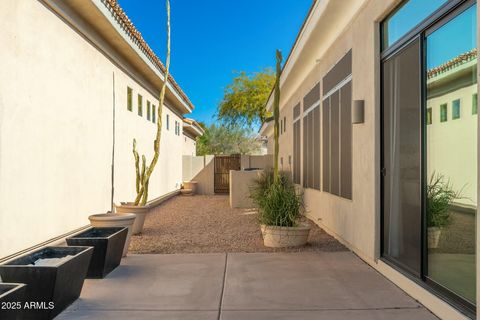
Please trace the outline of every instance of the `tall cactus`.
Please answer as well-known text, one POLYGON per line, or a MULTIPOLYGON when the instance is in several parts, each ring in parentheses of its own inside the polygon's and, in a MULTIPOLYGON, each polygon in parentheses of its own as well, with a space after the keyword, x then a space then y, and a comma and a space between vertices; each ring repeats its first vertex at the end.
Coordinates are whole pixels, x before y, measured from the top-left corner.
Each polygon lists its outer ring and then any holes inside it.
POLYGON ((274 90, 273 114, 274 116, 274 183, 278 182, 279 178, 278 166, 279 150, 279 116, 280 110, 279 112, 280 94, 280 79, 281 71, 282 55, 281 51, 277 49, 276 52, 276 78, 274 90))
POLYGON ((139 156, 136 150, 136 139, 133 140, 133 151, 135 160, 136 174, 136 189, 137 195, 133 204, 144 206, 148 199, 148 188, 151 175, 158 161, 160 150, 160 146, 162 123, 162 112, 165 96, 166 88, 169 76, 170 60, 170 4, 169 0, 166 0, 167 22, 167 45, 166 60, 164 78, 160 93, 157 116, 157 128, 156 137, 154 143, 154 156, 149 166, 146 166, 146 159, 144 155, 142 155, 142 167, 139 166, 139 156))

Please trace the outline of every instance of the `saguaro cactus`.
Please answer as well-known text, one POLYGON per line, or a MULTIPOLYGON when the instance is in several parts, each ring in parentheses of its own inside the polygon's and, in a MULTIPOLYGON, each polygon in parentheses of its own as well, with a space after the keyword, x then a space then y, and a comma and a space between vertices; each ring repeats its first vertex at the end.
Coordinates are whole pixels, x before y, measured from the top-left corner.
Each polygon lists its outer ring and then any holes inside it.
POLYGON ((281 51, 277 49, 276 52, 276 78, 274 90, 273 114, 274 118, 274 182, 278 182, 279 178, 278 166, 279 150, 279 117, 280 87, 281 66, 282 60, 282 55, 281 51))
POLYGON ((133 151, 135 160, 136 174, 136 189, 137 195, 134 204, 144 206, 148 199, 148 192, 149 180, 158 160, 160 152, 160 146, 162 123, 162 112, 167 84, 169 76, 170 58, 170 4, 169 0, 166 0, 167 22, 167 45, 166 60, 164 78, 160 93, 157 116, 157 128, 156 137, 154 141, 154 156, 149 166, 146 166, 146 157, 142 154, 142 165, 140 168, 139 159, 139 155, 136 149, 136 139, 133 140, 133 151))

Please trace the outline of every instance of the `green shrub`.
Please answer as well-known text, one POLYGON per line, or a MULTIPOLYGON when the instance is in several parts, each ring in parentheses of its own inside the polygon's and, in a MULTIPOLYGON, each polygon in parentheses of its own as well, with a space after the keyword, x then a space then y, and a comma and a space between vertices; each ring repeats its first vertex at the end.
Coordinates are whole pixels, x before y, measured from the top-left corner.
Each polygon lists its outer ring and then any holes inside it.
POLYGON ((459 199, 461 196, 459 192, 454 191, 450 181, 446 179, 443 175, 434 173, 431 176, 427 188, 427 227, 435 227, 442 228, 448 226, 450 223, 451 218, 449 209, 454 200, 459 199))
POLYGON ((259 223, 271 226, 293 227, 297 225, 298 221, 302 214, 304 208, 303 203, 303 195, 297 192, 294 184, 286 173, 281 173, 277 182, 274 181, 274 176, 272 171, 262 173, 250 190, 250 195, 259 212, 259 223))

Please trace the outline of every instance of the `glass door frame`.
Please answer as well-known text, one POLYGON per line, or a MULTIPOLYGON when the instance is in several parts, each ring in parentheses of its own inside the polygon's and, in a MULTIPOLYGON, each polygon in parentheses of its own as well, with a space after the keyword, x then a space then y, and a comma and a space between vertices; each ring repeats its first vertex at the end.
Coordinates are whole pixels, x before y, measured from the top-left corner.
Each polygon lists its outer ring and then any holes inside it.
MULTIPOLYGON (((427 162, 427 154, 426 149, 427 145, 426 102, 427 93, 426 78, 426 37, 476 3, 476 0, 451 0, 446 3, 404 36, 380 53, 380 149, 380 259, 387 264, 456 308, 470 317, 476 317, 476 306, 428 277, 428 263, 426 202, 427 162), (420 116, 421 120, 421 190, 422 194, 421 209, 421 256, 420 275, 413 273, 399 263, 384 254, 384 219, 385 209, 384 204, 385 182, 384 147, 385 143, 384 138, 384 127, 383 86, 383 64, 417 39, 419 39, 421 48, 420 56, 421 68, 421 94, 420 104, 421 112, 420 116)), ((380 39, 383 39, 382 28, 380 28, 380 39)), ((399 6, 403 5, 402 1, 399 6)))

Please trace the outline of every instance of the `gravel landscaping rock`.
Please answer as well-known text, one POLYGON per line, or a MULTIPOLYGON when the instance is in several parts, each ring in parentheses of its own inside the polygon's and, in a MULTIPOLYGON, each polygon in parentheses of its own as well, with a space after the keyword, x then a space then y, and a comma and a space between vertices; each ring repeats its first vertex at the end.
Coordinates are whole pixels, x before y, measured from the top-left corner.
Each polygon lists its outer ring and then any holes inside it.
POLYGON ((256 212, 248 209, 230 209, 228 196, 208 196, 196 195, 194 196, 177 196, 152 209, 147 217, 143 233, 132 237, 129 252, 134 253, 207 253, 230 252, 274 252, 323 251, 343 251, 347 249, 337 241, 312 222, 312 228, 307 246, 299 248, 290 248, 280 249, 264 247, 256 212))

